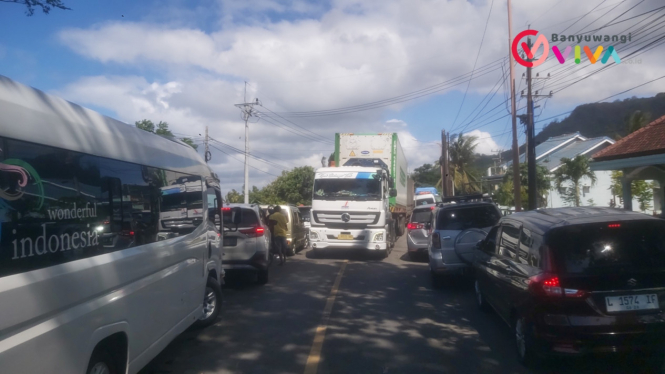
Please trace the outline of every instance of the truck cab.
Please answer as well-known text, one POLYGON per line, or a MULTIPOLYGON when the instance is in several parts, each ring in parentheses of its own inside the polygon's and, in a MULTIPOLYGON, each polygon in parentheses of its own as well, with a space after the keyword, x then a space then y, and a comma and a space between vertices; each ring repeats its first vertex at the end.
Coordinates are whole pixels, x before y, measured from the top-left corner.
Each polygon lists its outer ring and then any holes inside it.
POLYGON ((390 209, 389 198, 395 194, 389 172, 382 167, 342 166, 343 167, 321 168, 316 171, 313 190, 310 237, 312 248, 316 251, 329 248, 348 248, 378 251, 385 256, 394 244, 395 236, 394 225, 390 209))

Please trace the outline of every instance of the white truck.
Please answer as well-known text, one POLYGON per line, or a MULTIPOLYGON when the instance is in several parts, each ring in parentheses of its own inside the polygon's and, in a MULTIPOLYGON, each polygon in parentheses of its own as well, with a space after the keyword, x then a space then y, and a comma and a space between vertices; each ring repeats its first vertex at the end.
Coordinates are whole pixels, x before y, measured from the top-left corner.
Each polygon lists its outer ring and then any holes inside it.
POLYGON ((412 186, 407 176, 407 163, 396 133, 386 133, 384 134, 336 134, 334 167, 322 168, 318 169, 315 175, 311 215, 310 242, 314 250, 328 248, 354 248, 381 251, 385 256, 393 246, 397 236, 403 235, 407 216, 413 205, 412 186))

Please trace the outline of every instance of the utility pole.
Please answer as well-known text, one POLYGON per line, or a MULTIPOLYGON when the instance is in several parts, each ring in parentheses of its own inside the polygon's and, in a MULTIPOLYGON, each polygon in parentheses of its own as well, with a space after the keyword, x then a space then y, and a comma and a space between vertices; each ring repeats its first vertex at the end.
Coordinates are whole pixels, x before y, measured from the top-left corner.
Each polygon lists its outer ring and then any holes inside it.
POLYGON ((515 210, 519 212, 521 209, 521 192, 519 166, 519 149, 517 132, 516 115, 515 81, 514 76, 514 63, 511 49, 512 41, 512 13, 511 0, 507 0, 508 14, 508 34, 509 40, 508 45, 510 80, 511 109, 512 119, 512 131, 513 139, 512 146, 514 197, 515 210))
POLYGON ((204 156, 206 164, 211 158, 211 154, 209 150, 209 142, 208 127, 206 124, 205 133, 205 151, 204 156))
POLYGON ((455 196, 454 188, 454 184, 450 169, 449 161, 450 157, 449 155, 450 151, 450 132, 446 136, 446 141, 445 158, 444 163, 445 161, 446 181, 446 187, 448 194, 447 196, 455 196))
MULTIPOLYGON (((242 113, 242 117, 245 123, 245 154, 244 177, 244 203, 247 204, 249 203, 249 130, 248 123, 250 118, 254 117, 258 118, 258 113, 253 109, 254 105, 261 105, 258 97, 255 101, 250 103, 246 102, 240 104, 235 104, 236 107, 240 108, 242 113)), ((247 84, 245 81, 245 101, 246 101, 246 88, 247 84)))
MULTIPOLYGON (((528 65, 526 74, 527 76, 527 129, 527 159, 528 181, 528 204, 529 210, 536 210, 538 207, 538 192, 536 186, 536 165, 535 142, 534 137, 535 137, 533 112, 532 81, 532 67, 528 65)), ((527 44, 530 51, 532 47, 531 38, 527 38, 527 44)), ((529 57, 526 61, 533 61, 529 57)))
POLYGON ((442 191, 443 197, 449 196, 448 191, 447 179, 448 171, 448 147, 446 135, 445 130, 441 130, 441 138, 442 146, 441 150, 440 167, 441 177, 442 191))
MULTIPOLYGON (((547 79, 549 78, 549 73, 547 78, 540 78, 537 73, 536 78, 532 78, 532 67, 527 67, 526 77, 527 81, 527 113, 525 117, 521 116, 520 118, 524 118, 524 122, 526 125, 526 138, 528 181, 528 202, 529 210, 534 210, 538 208, 538 195, 536 179, 536 169, 537 161, 535 135, 534 104, 534 97, 552 97, 552 91, 547 95, 539 95, 537 90, 533 95, 532 90, 532 83, 534 79, 547 79)), ((532 47, 531 40, 529 37, 527 41, 529 49, 532 47)), ((526 61, 533 61, 528 56, 526 61)))

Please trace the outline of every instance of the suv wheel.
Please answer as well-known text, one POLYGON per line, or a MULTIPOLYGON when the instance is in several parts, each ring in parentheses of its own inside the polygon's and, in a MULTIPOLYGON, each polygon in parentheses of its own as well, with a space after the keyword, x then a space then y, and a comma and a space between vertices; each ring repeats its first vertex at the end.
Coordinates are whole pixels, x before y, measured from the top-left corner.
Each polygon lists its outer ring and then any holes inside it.
POLYGON ((486 301, 480 289, 478 281, 476 279, 475 284, 475 290, 477 305, 480 310, 486 312, 490 310, 490 306, 489 305, 486 301))
POLYGON ((525 366, 531 367, 538 363, 539 358, 535 352, 533 332, 532 326, 522 317, 518 316, 515 321, 514 328, 516 347, 519 362, 525 366))

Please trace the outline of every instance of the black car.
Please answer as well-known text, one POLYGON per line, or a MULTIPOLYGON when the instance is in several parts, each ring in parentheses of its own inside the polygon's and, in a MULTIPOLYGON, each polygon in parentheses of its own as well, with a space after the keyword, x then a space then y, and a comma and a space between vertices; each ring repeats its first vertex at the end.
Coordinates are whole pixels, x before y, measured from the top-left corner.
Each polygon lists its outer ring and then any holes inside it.
POLYGON ((485 239, 478 243, 475 257, 477 302, 481 309, 487 309, 490 304, 514 331, 519 360, 526 364, 533 363, 544 355, 552 354, 575 355, 610 352, 659 350, 663 348, 665 336, 665 221, 643 214, 609 208, 584 208, 547 209, 514 214, 502 218, 497 226, 492 228, 485 239))

